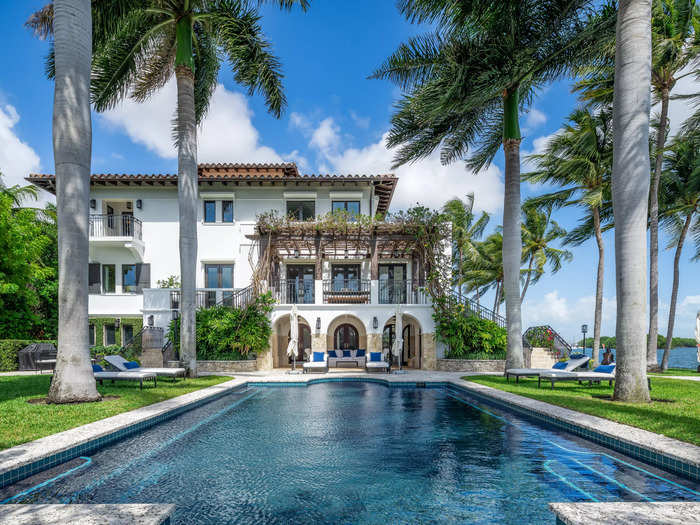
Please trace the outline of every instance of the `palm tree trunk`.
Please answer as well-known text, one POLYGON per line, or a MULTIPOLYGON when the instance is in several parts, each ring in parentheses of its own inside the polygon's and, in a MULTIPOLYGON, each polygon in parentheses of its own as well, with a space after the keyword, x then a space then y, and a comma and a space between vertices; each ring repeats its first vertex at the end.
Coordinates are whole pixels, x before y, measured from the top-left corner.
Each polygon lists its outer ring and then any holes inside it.
POLYGON ((91 0, 55 0, 54 8, 55 85, 53 123, 53 138, 56 182, 57 204, 59 288, 58 293, 58 352, 55 372, 49 389, 48 398, 50 402, 57 403, 96 401, 100 399, 92 371, 88 341, 88 210, 90 183, 91 153, 90 78, 92 43, 91 0))
POLYGON ((461 304, 462 300, 462 287, 463 283, 462 280, 462 276, 463 268, 462 270, 463 251, 461 245, 459 248, 459 259, 458 280, 459 278, 458 285, 458 293, 459 301, 461 304))
POLYGON ((692 221, 693 211, 687 215, 682 231, 679 237, 674 257, 674 270, 672 292, 669 313, 667 334, 666 337, 666 342, 662 359, 661 368, 665 372, 668 368, 668 364, 674 327, 678 289, 679 285, 679 263, 684 242, 690 225, 692 221))
POLYGON ((177 23, 177 44, 176 69, 177 91, 178 183, 179 217, 179 238, 181 277, 181 298, 180 351, 191 376, 197 377, 196 330, 196 271, 197 249, 197 210, 198 188, 196 124, 194 97, 194 64, 192 56, 192 29, 191 20, 184 18, 177 23))
POLYGON ((498 280, 496 283, 495 297, 494 301, 493 312, 498 313, 498 310, 500 306, 500 296, 501 280, 498 280))
POLYGON ((503 258, 504 278, 503 287, 505 292, 507 331, 507 343, 506 368, 522 368, 524 364, 522 341, 520 290, 520 268, 522 249, 521 226, 520 171, 520 135, 518 115, 518 85, 504 93, 504 142, 505 164, 505 185, 503 227, 503 258))
POLYGON ((617 350, 617 362, 614 400, 630 402, 646 402, 650 400, 646 375, 646 262, 646 237, 649 189, 649 148, 648 144, 651 70, 651 0, 619 0, 617 24, 613 114, 614 132, 612 193, 615 222, 615 241, 617 308, 616 342, 617 350))
POLYGON ((600 337, 602 317, 603 288, 604 284, 604 245, 602 237, 600 221, 600 211, 597 206, 592 209, 594 224, 594 229, 596 241, 598 247, 599 257, 597 271, 594 321, 593 341, 592 355, 594 366, 598 366, 600 362, 599 357, 600 337))
POLYGON ((669 104, 669 90, 664 87, 661 98, 661 115, 656 144, 655 168, 652 175, 649 202, 650 257, 649 302, 650 307, 649 324, 649 330, 647 340, 647 368, 656 368, 658 364, 657 352, 658 346, 658 229, 658 197, 659 183, 661 175, 669 104))
POLYGON ((526 280, 520 297, 520 301, 522 305, 526 292, 528 288, 531 277, 532 266, 533 262, 533 258, 534 257, 530 256, 526 280))

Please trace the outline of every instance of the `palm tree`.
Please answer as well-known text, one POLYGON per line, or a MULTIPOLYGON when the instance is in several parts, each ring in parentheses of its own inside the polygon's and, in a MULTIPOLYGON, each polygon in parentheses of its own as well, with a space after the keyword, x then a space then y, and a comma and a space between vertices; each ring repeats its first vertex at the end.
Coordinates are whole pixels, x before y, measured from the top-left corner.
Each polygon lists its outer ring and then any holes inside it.
POLYGON ((450 221, 452 228, 453 258, 456 262, 453 266, 453 281, 458 287, 458 295, 460 302, 462 298, 463 264, 466 254, 473 250, 475 242, 481 238, 490 218, 486 212, 482 212, 481 216, 476 221, 473 210, 474 202, 474 193, 469 193, 464 201, 458 198, 451 199, 444 205, 443 211, 450 221))
POLYGON ((617 362, 614 400, 630 402, 646 402, 650 400, 646 377, 645 319, 646 293, 646 236, 649 190, 649 127, 651 68, 651 0, 620 0, 617 22, 613 108, 613 157, 612 196, 615 221, 615 241, 617 308, 616 344, 617 348, 617 362))
MULTIPOLYGON (((693 29, 700 26, 700 11, 695 0, 653 0, 651 21, 652 57, 651 86, 655 101, 660 103, 659 121, 654 138, 654 168, 652 172, 649 199, 650 264, 649 269, 649 329, 647 339, 647 367, 657 366, 658 302, 658 197, 664 150, 669 122, 668 113, 673 88, 678 80, 694 73, 693 68, 688 72, 682 73, 698 56, 700 49, 700 35, 693 29)), ((603 104, 612 102, 614 78, 614 48, 611 47, 599 66, 591 69, 587 79, 577 86, 584 98, 603 104)))
POLYGON ((394 163, 400 165, 427 156, 440 147, 442 162, 447 163, 467 156, 470 148, 476 147, 467 160, 467 166, 476 171, 489 164, 503 144, 505 157, 505 181, 503 242, 504 284, 508 332, 507 367, 521 367, 523 363, 520 298, 521 229, 520 224, 520 142, 519 115, 529 104, 537 90, 597 55, 597 44, 614 25, 614 17, 593 15, 588 11, 595 3, 584 0, 561 0, 546 2, 531 0, 476 0, 469 2, 455 2, 451 0, 399 0, 400 9, 411 21, 437 23, 438 33, 413 38, 398 48, 372 76, 392 80, 408 93, 397 104, 388 141, 389 146, 399 146, 394 163))
POLYGON ((90 74, 92 41, 91 0, 56 0, 54 7, 55 90, 54 95, 53 134, 57 202, 59 287, 58 296, 59 320, 57 363, 48 394, 49 401, 55 403, 96 401, 100 399, 92 372, 88 342, 88 209, 91 157, 90 74))
POLYGON ((459 286, 466 285, 466 292, 477 291, 484 292, 491 288, 495 289, 493 312, 498 314, 503 297, 504 270, 502 257, 503 251, 503 234, 499 231, 488 236, 483 242, 475 243, 472 250, 467 253, 464 261, 465 267, 461 272, 463 276, 459 286))
POLYGON ((9 187, 4 184, 2 180, 3 175, 0 171, 0 194, 10 197, 14 207, 19 207, 28 199, 36 200, 38 196, 37 188, 31 185, 25 186, 14 185, 9 187))
POLYGON ((664 165, 661 220, 671 237, 668 248, 675 246, 673 282, 668 322, 667 336, 661 366, 662 370, 667 370, 674 327, 679 281, 679 264, 681 255, 688 232, 694 237, 696 249, 693 259, 700 260, 700 132, 677 136, 669 147, 664 159, 664 165))
MULTIPOLYGON (((250 94, 261 92, 265 98, 268 110, 278 118, 286 104, 282 87, 279 60, 269 52, 270 45, 263 37, 256 9, 243 0, 141 0, 119 20, 116 28, 96 47, 93 68, 92 98, 96 110, 101 111, 114 107, 127 95, 141 103, 161 88, 175 75, 177 86, 177 104, 174 135, 178 149, 178 174, 181 287, 181 316, 180 349, 192 376, 196 374, 195 308, 195 283, 197 248, 196 218, 198 181, 196 127, 206 113, 215 86, 222 57, 226 57, 235 74, 236 81, 247 88, 250 94)), ((296 3, 306 10, 310 0, 274 0, 282 8, 291 9, 296 3)))
POLYGON ((525 272, 525 280, 520 299, 522 303, 528 288, 531 283, 535 284, 544 273, 546 264, 550 267, 552 273, 557 273, 561 268, 563 262, 572 260, 573 256, 569 251, 552 247, 551 243, 566 238, 567 232, 551 219, 553 206, 544 206, 542 210, 524 205, 523 210, 524 220, 522 226, 523 250, 523 262, 527 261, 528 266, 525 272))
POLYGON ((528 200, 525 206, 573 206, 583 209, 584 217, 577 227, 566 236, 565 243, 579 245, 594 236, 598 250, 593 339, 593 361, 598 364, 602 313, 605 249, 602 234, 604 224, 611 211, 612 135, 612 107, 603 107, 596 111, 590 108, 581 108, 574 111, 569 117, 561 132, 555 135, 548 143, 543 153, 529 156, 528 160, 536 166, 535 170, 523 175, 523 180, 535 183, 555 184, 563 189, 528 200))

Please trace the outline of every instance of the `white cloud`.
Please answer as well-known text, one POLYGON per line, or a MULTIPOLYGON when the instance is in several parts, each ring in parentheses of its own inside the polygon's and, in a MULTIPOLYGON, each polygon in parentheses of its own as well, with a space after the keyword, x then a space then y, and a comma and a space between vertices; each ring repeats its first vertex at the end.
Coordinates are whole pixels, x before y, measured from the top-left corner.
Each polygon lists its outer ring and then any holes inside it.
POLYGON ((687 296, 682 300, 681 304, 681 308, 686 309, 685 308, 700 307, 700 295, 696 295, 694 296, 687 296))
MULTIPOLYGON (((28 183, 23 179, 32 172, 38 172, 40 167, 40 159, 31 146, 21 140, 16 134, 14 128, 21 119, 14 106, 8 104, 0 107, 0 171, 3 175, 2 182, 7 186, 21 185, 25 187, 28 183)), ((40 201, 53 200, 52 196, 45 192, 40 192, 40 201)))
POLYGON ((529 111, 527 115, 525 124, 528 129, 535 128, 546 123, 547 119, 546 114, 540 111, 533 107, 529 111))
POLYGON ((312 133, 309 145, 318 149, 325 155, 329 155, 335 152, 340 143, 339 128, 331 117, 329 117, 324 119, 312 133))
MULTIPOLYGON (((198 132, 198 162, 277 162, 283 159, 271 148, 261 145, 259 133, 252 123, 253 114, 248 105, 247 99, 241 94, 229 91, 219 83, 213 95, 208 113, 198 132)), ((123 130, 134 142, 142 144, 163 158, 176 158, 177 152, 173 144, 171 130, 173 117, 176 107, 176 85, 172 80, 159 92, 142 105, 128 99, 118 107, 102 114, 99 118, 117 129, 123 130)))
POLYGON ((370 124, 370 117, 362 117, 358 115, 355 111, 351 110, 349 113, 356 126, 363 129, 368 129, 370 124))

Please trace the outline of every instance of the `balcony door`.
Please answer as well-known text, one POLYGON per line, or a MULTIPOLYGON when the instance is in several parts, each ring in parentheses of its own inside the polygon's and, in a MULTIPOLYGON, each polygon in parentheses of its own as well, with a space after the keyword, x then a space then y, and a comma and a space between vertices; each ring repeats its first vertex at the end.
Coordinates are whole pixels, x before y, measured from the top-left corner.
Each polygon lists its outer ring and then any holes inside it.
POLYGON ((283 294, 282 301, 289 303, 314 304, 314 279, 315 269, 314 265, 309 265, 295 264, 286 266, 286 282, 283 286, 281 292, 283 294))
POLYGON ((334 264, 332 267, 332 291, 360 291, 360 286, 361 266, 358 264, 346 264, 338 265, 334 264))
POLYGON ((379 264, 379 299, 381 304, 401 304, 406 303, 406 264, 379 264))
MULTIPOLYGON (((233 264, 205 264, 205 288, 233 288, 233 264)), ((217 301, 216 291, 211 290, 206 292, 205 302, 207 307, 213 306, 217 301)), ((230 300, 232 296, 232 291, 222 292, 222 298, 225 305, 227 300, 230 300)))

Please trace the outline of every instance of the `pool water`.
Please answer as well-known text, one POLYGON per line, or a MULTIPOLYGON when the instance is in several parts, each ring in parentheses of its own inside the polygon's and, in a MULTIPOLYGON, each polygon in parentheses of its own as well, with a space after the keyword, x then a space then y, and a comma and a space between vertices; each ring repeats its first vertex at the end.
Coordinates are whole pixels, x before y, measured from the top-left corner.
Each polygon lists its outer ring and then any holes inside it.
POLYGON ((477 523, 553 523, 546 503, 557 501, 637 501, 700 500, 700 486, 560 431, 554 430, 473 400, 460 391, 444 388, 399 388, 364 382, 332 382, 300 387, 253 387, 228 395, 101 450, 55 482, 15 499, 11 503, 176 503, 175 523, 477 523))

